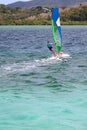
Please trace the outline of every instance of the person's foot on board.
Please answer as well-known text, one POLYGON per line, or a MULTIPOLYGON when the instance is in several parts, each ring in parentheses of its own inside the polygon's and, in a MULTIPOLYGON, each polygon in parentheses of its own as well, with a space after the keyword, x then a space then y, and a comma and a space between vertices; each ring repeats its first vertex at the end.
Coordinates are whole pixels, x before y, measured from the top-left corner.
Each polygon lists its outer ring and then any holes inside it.
POLYGON ((65 53, 61 52, 58 54, 57 53, 57 58, 63 57, 61 56, 65 53))

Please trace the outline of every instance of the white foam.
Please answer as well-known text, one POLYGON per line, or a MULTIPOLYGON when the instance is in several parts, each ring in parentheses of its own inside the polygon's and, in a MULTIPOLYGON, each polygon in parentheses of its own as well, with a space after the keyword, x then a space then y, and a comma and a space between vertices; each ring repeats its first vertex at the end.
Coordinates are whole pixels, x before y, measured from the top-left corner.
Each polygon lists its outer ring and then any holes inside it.
POLYGON ((57 57, 52 56, 50 57, 37 60, 34 61, 40 65, 48 65, 49 63, 53 63, 59 61, 61 61, 61 59, 57 57))
POLYGON ((47 65, 60 62, 64 59, 62 58, 68 58, 71 56, 67 54, 63 54, 62 57, 58 58, 58 57, 51 56, 51 57, 41 59, 37 59, 30 61, 26 62, 26 61, 19 63, 7 64, 0 67, 0 72, 3 74, 1 75, 5 74, 8 74, 16 72, 18 73, 19 72, 28 71, 35 68, 40 66, 47 65))
POLYGON ((30 69, 35 67, 35 65, 34 64, 23 62, 25 63, 21 62, 23 63, 19 63, 9 64, 1 66, 1 69, 0 67, 2 74, 7 74, 15 72, 21 72, 22 70, 22 72, 25 71, 29 70, 30 69))
POLYGON ((66 58, 70 58, 70 55, 68 54, 63 53, 61 57, 66 58))

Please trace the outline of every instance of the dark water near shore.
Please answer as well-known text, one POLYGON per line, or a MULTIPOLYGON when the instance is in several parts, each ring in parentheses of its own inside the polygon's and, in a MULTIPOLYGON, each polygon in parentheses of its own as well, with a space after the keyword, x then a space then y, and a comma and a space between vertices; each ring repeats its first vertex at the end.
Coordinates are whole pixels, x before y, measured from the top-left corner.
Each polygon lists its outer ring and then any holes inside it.
POLYGON ((68 58, 62 58, 61 61, 57 59, 53 59, 51 53, 47 47, 47 40, 52 41, 52 37, 51 26, 0 26, 0 130, 87 130, 87 26, 62 26, 63 42, 63 52, 68 54, 71 56, 68 58))

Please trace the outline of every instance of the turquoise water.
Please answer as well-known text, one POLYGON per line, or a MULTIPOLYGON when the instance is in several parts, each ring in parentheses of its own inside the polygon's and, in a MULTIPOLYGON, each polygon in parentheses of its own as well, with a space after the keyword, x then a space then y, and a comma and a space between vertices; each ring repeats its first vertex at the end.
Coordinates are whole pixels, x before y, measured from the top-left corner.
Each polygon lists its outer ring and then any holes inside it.
POLYGON ((71 56, 68 58, 63 58, 60 60, 51 58, 53 57, 51 53, 47 47, 47 40, 52 41, 51 26, 0 26, 0 130, 87 130, 87 26, 62 26, 63 40, 63 52, 68 54, 71 56))

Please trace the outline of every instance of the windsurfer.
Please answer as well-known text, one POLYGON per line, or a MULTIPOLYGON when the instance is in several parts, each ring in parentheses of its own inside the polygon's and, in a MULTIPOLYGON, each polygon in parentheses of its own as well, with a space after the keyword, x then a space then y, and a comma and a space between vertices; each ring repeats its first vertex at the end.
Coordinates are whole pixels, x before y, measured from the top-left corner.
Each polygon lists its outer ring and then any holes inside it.
POLYGON ((54 44, 48 41, 47 42, 47 46, 49 49, 54 55, 54 56, 59 58, 60 57, 63 55, 63 52, 60 52, 58 55, 55 50, 54 50, 52 45, 54 44))
POLYGON ((55 50, 54 51, 52 44, 54 43, 50 43, 52 42, 47 41, 47 46, 49 49, 54 55, 55 56, 57 56, 57 54, 55 50))

